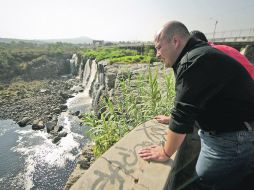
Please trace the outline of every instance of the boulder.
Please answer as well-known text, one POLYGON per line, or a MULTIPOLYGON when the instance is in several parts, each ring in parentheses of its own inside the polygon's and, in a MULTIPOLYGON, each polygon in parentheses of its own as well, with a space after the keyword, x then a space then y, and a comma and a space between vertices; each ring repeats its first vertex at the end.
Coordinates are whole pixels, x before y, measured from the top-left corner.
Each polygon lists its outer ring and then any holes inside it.
POLYGON ((60 105, 60 110, 63 111, 67 109, 68 108, 67 105, 63 104, 60 105))
POLYGON ((56 125, 54 128, 54 133, 56 133, 60 132, 63 128, 63 126, 61 125, 56 125))
POLYGON ((53 137, 52 143, 56 144, 60 141, 62 137, 66 137, 68 133, 66 132, 63 132, 59 133, 54 139, 53 137))
POLYGON ((66 137, 68 133, 63 131, 59 133, 58 136, 58 137, 62 137, 60 138, 65 137, 66 137))
POLYGON ((55 136, 57 137, 53 138, 52 143, 57 144, 61 139, 61 137, 55 136))
POLYGON ((85 159, 78 162, 78 164, 79 164, 81 169, 87 170, 90 166, 91 163, 87 160, 89 159, 85 159))
POLYGON ((71 115, 78 116, 79 116, 80 112, 81 111, 74 111, 76 112, 71 112, 71 115))
POLYGON ((61 113, 61 109, 59 108, 55 108, 54 107, 53 112, 57 114, 61 113))
POLYGON ((34 120, 33 124, 32 125, 32 129, 35 130, 39 130, 44 129, 45 125, 44 126, 43 121, 38 120, 34 120))
POLYGON ((17 124, 21 127, 25 127, 28 122, 29 122, 30 118, 28 117, 24 117, 23 119, 22 117, 22 121, 21 119, 17 124))
POLYGON ((53 130, 54 130, 55 126, 56 126, 56 122, 50 121, 51 122, 47 122, 45 125, 47 130, 47 134, 48 133, 53 130))

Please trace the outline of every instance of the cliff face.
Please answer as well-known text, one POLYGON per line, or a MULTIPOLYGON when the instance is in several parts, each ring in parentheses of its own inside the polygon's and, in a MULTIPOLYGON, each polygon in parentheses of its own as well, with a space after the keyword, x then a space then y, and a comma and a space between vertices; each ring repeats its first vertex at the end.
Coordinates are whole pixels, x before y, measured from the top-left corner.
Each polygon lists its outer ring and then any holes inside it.
POLYGON ((70 64, 66 57, 54 56, 49 56, 43 55, 29 62, 26 70, 24 73, 24 77, 27 79, 33 80, 38 79, 55 78, 61 75, 65 74, 69 74, 71 70, 70 69, 70 64))
POLYGON ((77 76, 80 80, 83 87, 89 87, 89 94, 92 99, 92 107, 95 112, 100 115, 101 108, 101 104, 103 98, 107 98, 111 99, 115 93, 118 93, 116 89, 119 87, 121 81, 125 80, 129 77, 134 78, 137 73, 144 72, 148 70, 149 64, 138 64, 134 63, 130 64, 123 63, 125 64, 117 63, 112 65, 106 60, 104 60, 97 62, 94 59, 93 61, 85 57, 78 55, 74 54, 70 62, 70 67, 73 75, 77 76), (89 85, 88 82, 92 76, 93 80, 89 85), (92 67, 96 68, 94 74, 92 67))
POLYGON ((7 50, 0 51, 0 82, 8 82, 17 77, 23 79, 30 80, 47 79, 51 79, 56 78, 64 74, 68 74, 71 72, 70 67, 70 59, 72 54, 67 52, 59 52, 47 50, 39 50, 31 48, 27 50, 25 48, 20 50, 10 48, 7 50))

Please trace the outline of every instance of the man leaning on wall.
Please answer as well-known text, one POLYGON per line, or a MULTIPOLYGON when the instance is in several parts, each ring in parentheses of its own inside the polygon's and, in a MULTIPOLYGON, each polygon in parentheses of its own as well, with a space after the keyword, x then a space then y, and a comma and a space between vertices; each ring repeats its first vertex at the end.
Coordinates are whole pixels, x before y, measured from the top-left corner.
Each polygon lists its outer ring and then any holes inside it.
POLYGON ((206 43, 191 37, 188 30, 185 25, 177 21, 170 21, 165 24, 155 37, 155 46, 157 50, 157 56, 162 59, 166 67, 173 67, 176 80, 175 86, 176 92, 175 102, 168 121, 160 121, 169 123, 169 128, 167 134, 166 141, 164 146, 154 145, 144 148, 138 152, 139 156, 145 160, 162 162, 168 160, 181 145, 186 135, 193 132, 194 123, 197 123, 199 127, 199 134, 201 141, 201 148, 198 160, 196 166, 196 182, 198 189, 236 189, 238 184, 247 176, 254 172, 254 87, 254 83, 251 77, 242 65, 238 63, 235 59, 210 46, 206 43))

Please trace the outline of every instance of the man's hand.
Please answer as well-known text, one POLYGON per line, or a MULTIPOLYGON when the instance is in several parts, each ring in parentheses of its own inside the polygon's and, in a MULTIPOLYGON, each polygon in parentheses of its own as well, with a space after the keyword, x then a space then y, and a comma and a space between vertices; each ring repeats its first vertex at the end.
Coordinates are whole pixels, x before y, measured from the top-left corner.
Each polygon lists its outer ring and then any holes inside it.
POLYGON ((150 160, 164 162, 170 159, 165 155, 163 151, 162 146, 158 145, 153 145, 151 146, 150 146, 140 150, 138 153, 141 158, 145 160, 150 161, 150 160))
POLYGON ((145 160, 151 160, 163 162, 168 160, 170 156, 172 156, 180 146, 182 143, 186 135, 186 134, 175 133, 169 129, 168 129, 166 137, 166 142, 165 140, 164 146, 156 145, 154 145, 141 149, 138 153, 141 158, 145 160))
POLYGON ((170 116, 160 115, 159 115, 155 116, 154 120, 155 119, 160 123, 165 124, 169 124, 170 116))

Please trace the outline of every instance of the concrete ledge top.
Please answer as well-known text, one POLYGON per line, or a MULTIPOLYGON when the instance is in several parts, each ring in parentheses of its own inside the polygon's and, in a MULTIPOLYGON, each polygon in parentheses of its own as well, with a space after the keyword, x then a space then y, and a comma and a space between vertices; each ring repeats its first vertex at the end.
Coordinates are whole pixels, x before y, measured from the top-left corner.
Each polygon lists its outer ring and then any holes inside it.
POLYGON ((137 154, 138 150, 152 144, 158 144, 162 140, 164 140, 167 129, 167 125, 159 124, 156 120, 151 120, 138 126, 125 136, 107 151, 91 165, 91 166, 79 179, 71 188, 71 190, 117 190, 143 190, 147 189, 154 190, 161 190, 165 188, 174 162, 176 153, 172 156, 170 160, 164 163, 143 161, 137 154))

